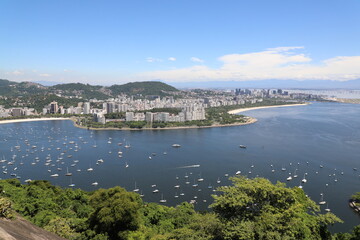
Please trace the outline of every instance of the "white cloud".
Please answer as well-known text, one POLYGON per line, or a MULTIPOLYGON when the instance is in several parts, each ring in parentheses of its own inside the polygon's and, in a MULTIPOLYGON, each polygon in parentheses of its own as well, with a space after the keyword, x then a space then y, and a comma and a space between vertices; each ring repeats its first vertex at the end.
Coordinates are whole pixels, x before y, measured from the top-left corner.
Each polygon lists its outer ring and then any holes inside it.
MULTIPOLYGON (((179 82, 184 81, 200 81, 223 80, 232 80, 236 81, 253 80, 280 79, 286 80, 290 79, 299 80, 336 80, 343 81, 360 78, 360 56, 340 56, 327 59, 319 63, 314 63, 310 57, 302 53, 298 53, 304 47, 280 47, 276 48, 272 48, 259 52, 223 55, 217 59, 223 64, 218 68, 213 68, 203 65, 198 65, 180 69, 167 70, 161 71, 146 72, 138 75, 146 79, 160 79, 179 82)), ((201 59, 193 57, 191 60, 195 62, 202 63, 201 59)))
POLYGON ((44 77, 50 77, 52 75, 45 73, 41 73, 43 74, 39 74, 39 76, 44 77))
POLYGON ((205 61, 201 59, 196 57, 191 57, 190 60, 193 62, 202 63, 205 61))
POLYGON ((162 59, 150 57, 148 57, 147 56, 146 61, 150 63, 157 62, 162 62, 162 59))
POLYGON ((169 57, 168 60, 171 61, 176 61, 176 58, 174 57, 169 57))
POLYGON ((24 75, 24 72, 19 70, 16 70, 12 72, 11 71, 10 75, 19 76, 24 75))

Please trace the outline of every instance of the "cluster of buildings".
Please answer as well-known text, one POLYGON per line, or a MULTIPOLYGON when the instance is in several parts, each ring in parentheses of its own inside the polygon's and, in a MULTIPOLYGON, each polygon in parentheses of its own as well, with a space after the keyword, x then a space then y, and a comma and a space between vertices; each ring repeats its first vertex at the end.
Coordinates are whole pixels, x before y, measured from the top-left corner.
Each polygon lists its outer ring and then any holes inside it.
POLYGON ((26 108, 28 107, 20 108, 11 108, 7 109, 3 107, 5 106, 0 105, 0 118, 15 117, 28 116, 37 114, 36 113, 36 111, 32 108, 26 108))
MULTIPOLYGON (((281 89, 237 89, 226 92, 216 92, 200 96, 194 92, 188 92, 186 96, 170 96, 161 98, 158 96, 152 96, 149 98, 135 99, 133 95, 130 97, 123 95, 105 100, 92 99, 87 102, 81 102, 76 106, 65 107, 61 106, 56 102, 52 102, 41 110, 43 115, 52 114, 90 114, 94 116, 94 121, 102 123, 106 123, 106 121, 113 121, 110 119, 106 119, 104 114, 115 113, 125 113, 124 116, 120 121, 135 121, 158 122, 182 122, 196 120, 202 120, 206 119, 205 112, 205 108, 214 107, 236 105, 240 105, 248 103, 253 104, 258 102, 262 102, 264 98, 272 98, 291 99, 300 98, 304 96, 293 92, 285 91, 281 89), (180 110, 177 114, 166 112, 151 112, 152 109, 165 109, 167 108, 180 110)), ((30 108, 16 108, 6 109, 0 105, 0 117, 38 115, 35 110, 30 108)))
POLYGON ((130 112, 126 112, 125 117, 125 121, 135 121, 158 122, 182 122, 196 120, 204 120, 206 119, 205 112, 205 108, 200 106, 186 106, 186 107, 182 109, 182 111, 177 114, 171 114, 168 112, 155 112, 157 113, 149 112, 144 113, 142 112, 138 113, 130 112))
POLYGON ((53 101, 55 102, 52 102, 48 105, 43 108, 42 113, 43 115, 50 114, 90 114, 90 103, 88 102, 83 103, 81 102, 80 102, 77 107, 71 106, 68 108, 62 107, 64 106, 59 106, 57 102, 53 101))

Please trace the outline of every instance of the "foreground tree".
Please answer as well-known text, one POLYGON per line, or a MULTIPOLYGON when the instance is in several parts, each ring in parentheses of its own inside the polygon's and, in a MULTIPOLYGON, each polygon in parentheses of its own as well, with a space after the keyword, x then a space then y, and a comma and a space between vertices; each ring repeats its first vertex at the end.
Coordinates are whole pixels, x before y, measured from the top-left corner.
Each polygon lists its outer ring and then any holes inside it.
POLYGON ((327 229, 327 225, 342 221, 332 213, 322 214, 319 213, 320 209, 318 205, 307 197, 301 188, 287 188, 284 183, 273 184, 267 179, 261 178, 249 179, 241 176, 231 178, 234 185, 229 187, 222 187, 218 190, 224 193, 218 196, 214 195, 215 201, 212 205, 213 210, 218 214, 224 225, 223 236, 226 239, 283 239, 331 239, 331 235, 327 229))
POLYGON ((142 205, 142 201, 139 195, 131 192, 128 192, 124 189, 120 187, 115 187, 108 189, 100 189, 94 192, 90 199, 90 203, 95 210, 90 217, 90 226, 98 233, 108 234, 111 239, 126 239, 127 231, 134 231, 139 228, 141 221, 141 217, 139 211, 142 205))

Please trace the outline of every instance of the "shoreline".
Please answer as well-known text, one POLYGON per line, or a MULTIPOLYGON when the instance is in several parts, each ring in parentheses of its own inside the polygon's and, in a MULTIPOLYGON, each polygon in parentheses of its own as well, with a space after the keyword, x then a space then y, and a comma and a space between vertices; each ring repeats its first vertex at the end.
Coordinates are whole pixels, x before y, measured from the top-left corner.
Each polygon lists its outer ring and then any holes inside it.
POLYGON ((141 131, 146 130, 144 131, 152 130, 150 131, 157 130, 171 130, 190 129, 194 129, 211 128, 224 127, 239 126, 252 124, 258 121, 256 120, 258 119, 251 117, 247 117, 248 119, 248 121, 243 123, 223 124, 216 124, 209 126, 185 126, 175 127, 155 128, 143 128, 139 129, 135 128, 90 128, 78 125, 74 122, 74 126, 79 128, 93 130, 108 130, 127 131, 141 131))
POLYGON ((257 107, 245 108, 241 108, 229 111, 227 112, 230 114, 235 114, 247 111, 261 109, 273 108, 280 107, 285 107, 302 106, 308 105, 311 103, 302 103, 300 104, 293 104, 279 105, 263 106, 257 107))
POLYGON ((44 121, 61 120, 71 120, 71 118, 30 118, 26 119, 16 119, 4 120, 0 120, 0 124, 17 123, 25 122, 40 121, 44 121))
MULTIPOLYGON (((153 130, 167 130, 190 129, 212 128, 221 127, 227 127, 247 125, 252 124, 258 121, 256 118, 246 116, 247 122, 242 123, 224 124, 216 124, 209 126, 182 126, 176 127, 154 128, 143 128, 139 129, 135 128, 90 128, 83 126, 78 125, 74 119, 75 118, 38 118, 20 119, 4 120, 0 120, 0 124, 15 123, 27 122, 38 121, 64 120, 70 120, 74 122, 74 126, 82 129, 95 130, 107 130, 130 131, 153 130)), ((279 105, 265 106, 246 108, 242 108, 228 111, 229 114, 236 114, 247 111, 254 110, 272 108, 281 107, 304 106, 310 103, 303 103, 301 104, 293 104, 279 105)))

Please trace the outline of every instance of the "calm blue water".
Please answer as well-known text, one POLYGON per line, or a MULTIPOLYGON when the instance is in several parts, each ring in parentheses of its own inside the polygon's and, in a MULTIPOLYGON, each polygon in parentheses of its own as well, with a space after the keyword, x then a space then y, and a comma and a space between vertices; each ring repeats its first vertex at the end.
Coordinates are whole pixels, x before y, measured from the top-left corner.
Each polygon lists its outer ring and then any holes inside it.
POLYGON ((308 183, 302 183, 303 189, 314 201, 319 202, 322 193, 327 204, 321 206, 323 212, 326 206, 346 223, 334 225, 333 231, 348 231, 355 225, 360 224, 360 217, 348 207, 349 196, 360 190, 360 105, 333 103, 315 103, 308 106, 264 109, 245 112, 244 114, 255 117, 259 120, 257 123, 245 126, 199 129, 144 131, 91 131, 74 127, 71 121, 51 121, 19 123, 0 125, 0 159, 4 158, 8 161, 0 164, 5 174, 0 172, 2 179, 18 176, 22 182, 27 179, 49 179, 53 184, 65 187, 72 183, 76 187, 86 190, 93 190, 99 188, 107 188, 119 185, 129 190, 140 189, 139 193, 144 194, 144 200, 158 202, 162 197, 167 200, 167 205, 175 205, 183 201, 197 200, 195 205, 198 210, 206 210, 212 199, 213 189, 217 186, 230 184, 225 174, 234 175, 238 170, 249 177, 262 176, 274 182, 282 181, 291 187, 300 185, 302 178, 306 177, 308 183), (285 181, 289 174, 299 176, 290 181, 285 181), (172 148, 173 143, 181 144, 181 148, 172 148), (7 164, 15 154, 13 165, 7 164), (246 145, 246 149, 239 148, 239 144, 246 145), (67 169, 73 176, 65 176, 67 169), (153 189, 158 189, 160 193, 153 193, 153 189), (59 177, 51 177, 52 174, 59 174, 59 177), (123 152, 121 158, 118 154, 119 150, 123 152), (98 163, 98 159, 103 159, 104 163, 98 163), (192 165, 200 165, 200 167, 187 167, 192 165), (125 148, 125 143, 132 147, 125 148), (93 171, 86 170, 93 167, 93 171), (95 181, 98 185, 92 186, 95 181), (358 168, 359 172, 352 169, 358 168), (199 182, 199 178, 205 179, 199 182))

